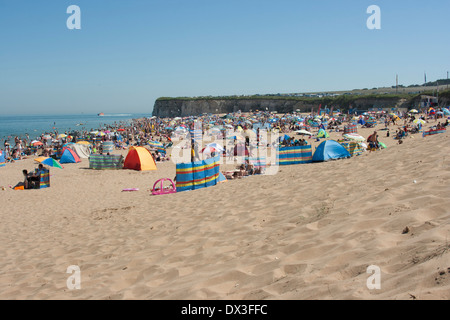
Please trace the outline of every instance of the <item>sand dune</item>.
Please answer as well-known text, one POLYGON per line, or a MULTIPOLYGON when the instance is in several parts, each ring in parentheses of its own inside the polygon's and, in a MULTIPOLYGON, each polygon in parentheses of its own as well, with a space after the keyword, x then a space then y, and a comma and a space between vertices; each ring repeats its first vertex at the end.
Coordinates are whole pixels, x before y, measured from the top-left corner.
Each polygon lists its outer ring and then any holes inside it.
MULTIPOLYGON (((175 176, 174 163, 160 163, 156 172, 114 171, 94 171, 88 169, 88 161, 51 170, 51 188, 43 190, 14 191, 8 188, 0 193, 2 208, 0 215, 0 299, 321 299, 450 299, 450 152, 449 133, 423 138, 417 134, 400 145, 380 131, 380 140, 387 144, 387 149, 344 160, 282 167, 276 176, 255 176, 233 181, 205 189, 162 196, 151 196, 149 190, 157 179, 175 176), (69 265, 78 265, 81 271, 81 290, 68 290, 66 283, 69 275, 66 271, 69 265), (369 265, 381 267, 381 290, 369 290, 366 285, 369 265), (140 188, 138 192, 121 192, 125 188, 140 188)), ((22 179, 20 170, 34 168, 33 159, 12 163, 0 169, 0 186, 13 185, 22 179)), ((374 130, 366 129, 358 131, 366 137, 374 130)))

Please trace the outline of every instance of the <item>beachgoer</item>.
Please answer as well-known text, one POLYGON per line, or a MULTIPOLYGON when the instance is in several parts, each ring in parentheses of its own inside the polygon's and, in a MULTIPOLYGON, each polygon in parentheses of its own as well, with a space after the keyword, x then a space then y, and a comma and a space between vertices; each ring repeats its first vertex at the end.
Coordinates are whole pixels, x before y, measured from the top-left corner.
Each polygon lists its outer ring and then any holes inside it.
POLYGON ((25 190, 26 189, 30 189, 30 178, 28 174, 28 172, 25 168, 22 172, 23 172, 24 180, 23 185, 25 190))

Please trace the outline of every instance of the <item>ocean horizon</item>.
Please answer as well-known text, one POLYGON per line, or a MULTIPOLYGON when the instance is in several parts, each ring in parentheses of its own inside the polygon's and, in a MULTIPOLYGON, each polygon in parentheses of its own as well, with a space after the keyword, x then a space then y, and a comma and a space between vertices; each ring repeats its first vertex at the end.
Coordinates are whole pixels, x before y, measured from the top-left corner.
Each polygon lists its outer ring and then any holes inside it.
POLYGON ((0 115, 0 141, 11 140, 16 136, 24 139, 28 133, 30 139, 34 139, 44 133, 48 133, 57 131, 60 133, 74 131, 80 131, 101 129, 108 125, 126 125, 130 123, 132 119, 148 117, 152 117, 151 113, 105 113, 102 117, 97 114, 54 114, 0 115))

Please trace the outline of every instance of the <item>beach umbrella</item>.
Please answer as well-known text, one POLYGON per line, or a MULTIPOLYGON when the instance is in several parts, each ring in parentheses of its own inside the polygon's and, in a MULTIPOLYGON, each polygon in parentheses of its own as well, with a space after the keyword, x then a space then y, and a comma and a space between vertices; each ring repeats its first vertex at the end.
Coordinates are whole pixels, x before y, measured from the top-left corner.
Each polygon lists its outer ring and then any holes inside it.
POLYGON ((40 157, 33 160, 35 160, 35 161, 51 167, 56 167, 62 169, 64 169, 63 168, 59 162, 52 158, 48 157, 40 157))
POLYGON ((312 133, 306 130, 302 130, 304 129, 295 131, 297 133, 303 135, 312 135, 312 133))
POLYGON ((210 154, 214 152, 219 152, 218 150, 212 147, 208 146, 206 146, 206 147, 202 149, 202 153, 210 154))
POLYGON ((57 136, 57 140, 58 139, 66 138, 68 136, 65 134, 60 134, 57 136))
POLYGON ((223 152, 224 151, 223 147, 216 143, 210 143, 212 144, 208 144, 206 147, 212 148, 220 152, 223 152))
POLYGON ((47 139, 52 139, 52 136, 47 134, 48 135, 44 135, 43 138, 49 140, 47 139))
POLYGON ((419 113, 419 111, 415 109, 413 109, 408 112, 410 113, 419 113))
POLYGON ((106 135, 106 133, 104 132, 99 132, 98 131, 97 136, 101 136, 101 137, 106 135))
POLYGON ((147 144, 151 147, 158 148, 163 148, 164 146, 161 142, 155 141, 151 141, 147 144))
POLYGON ((412 122, 415 124, 422 124, 423 125, 427 123, 423 120, 421 119, 417 119, 412 122))
POLYGON ((120 132, 124 132, 126 130, 122 128, 120 128, 116 131, 120 132))
POLYGON ((217 127, 213 127, 210 129, 212 133, 220 133, 221 129, 217 127))
POLYGON ((238 135, 234 135, 234 136, 227 137, 227 139, 234 140, 245 140, 242 136, 238 135))
POLYGON ((365 138, 358 134, 350 133, 346 133, 348 134, 344 134, 343 137, 344 137, 351 140, 357 141, 361 141, 361 142, 366 140, 365 138))
POLYGON ((35 146, 39 146, 44 144, 40 141, 35 140, 31 142, 31 145, 35 146))
POLYGON ((95 130, 96 131, 91 131, 90 134, 94 134, 95 135, 99 133, 99 131, 95 130))
POLYGON ((91 143, 87 141, 78 141, 77 144, 88 145, 92 144, 91 143))
POLYGON ((443 108, 442 110, 445 116, 446 114, 447 116, 450 115, 450 110, 447 108, 443 108))

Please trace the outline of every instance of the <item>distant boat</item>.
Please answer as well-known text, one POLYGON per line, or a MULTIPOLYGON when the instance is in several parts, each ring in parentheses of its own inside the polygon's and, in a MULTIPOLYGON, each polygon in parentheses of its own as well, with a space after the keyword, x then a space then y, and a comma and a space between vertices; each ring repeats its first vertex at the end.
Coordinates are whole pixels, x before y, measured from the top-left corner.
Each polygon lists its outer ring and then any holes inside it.
POLYGON ((99 113, 98 116, 104 116, 104 113, 99 113))

